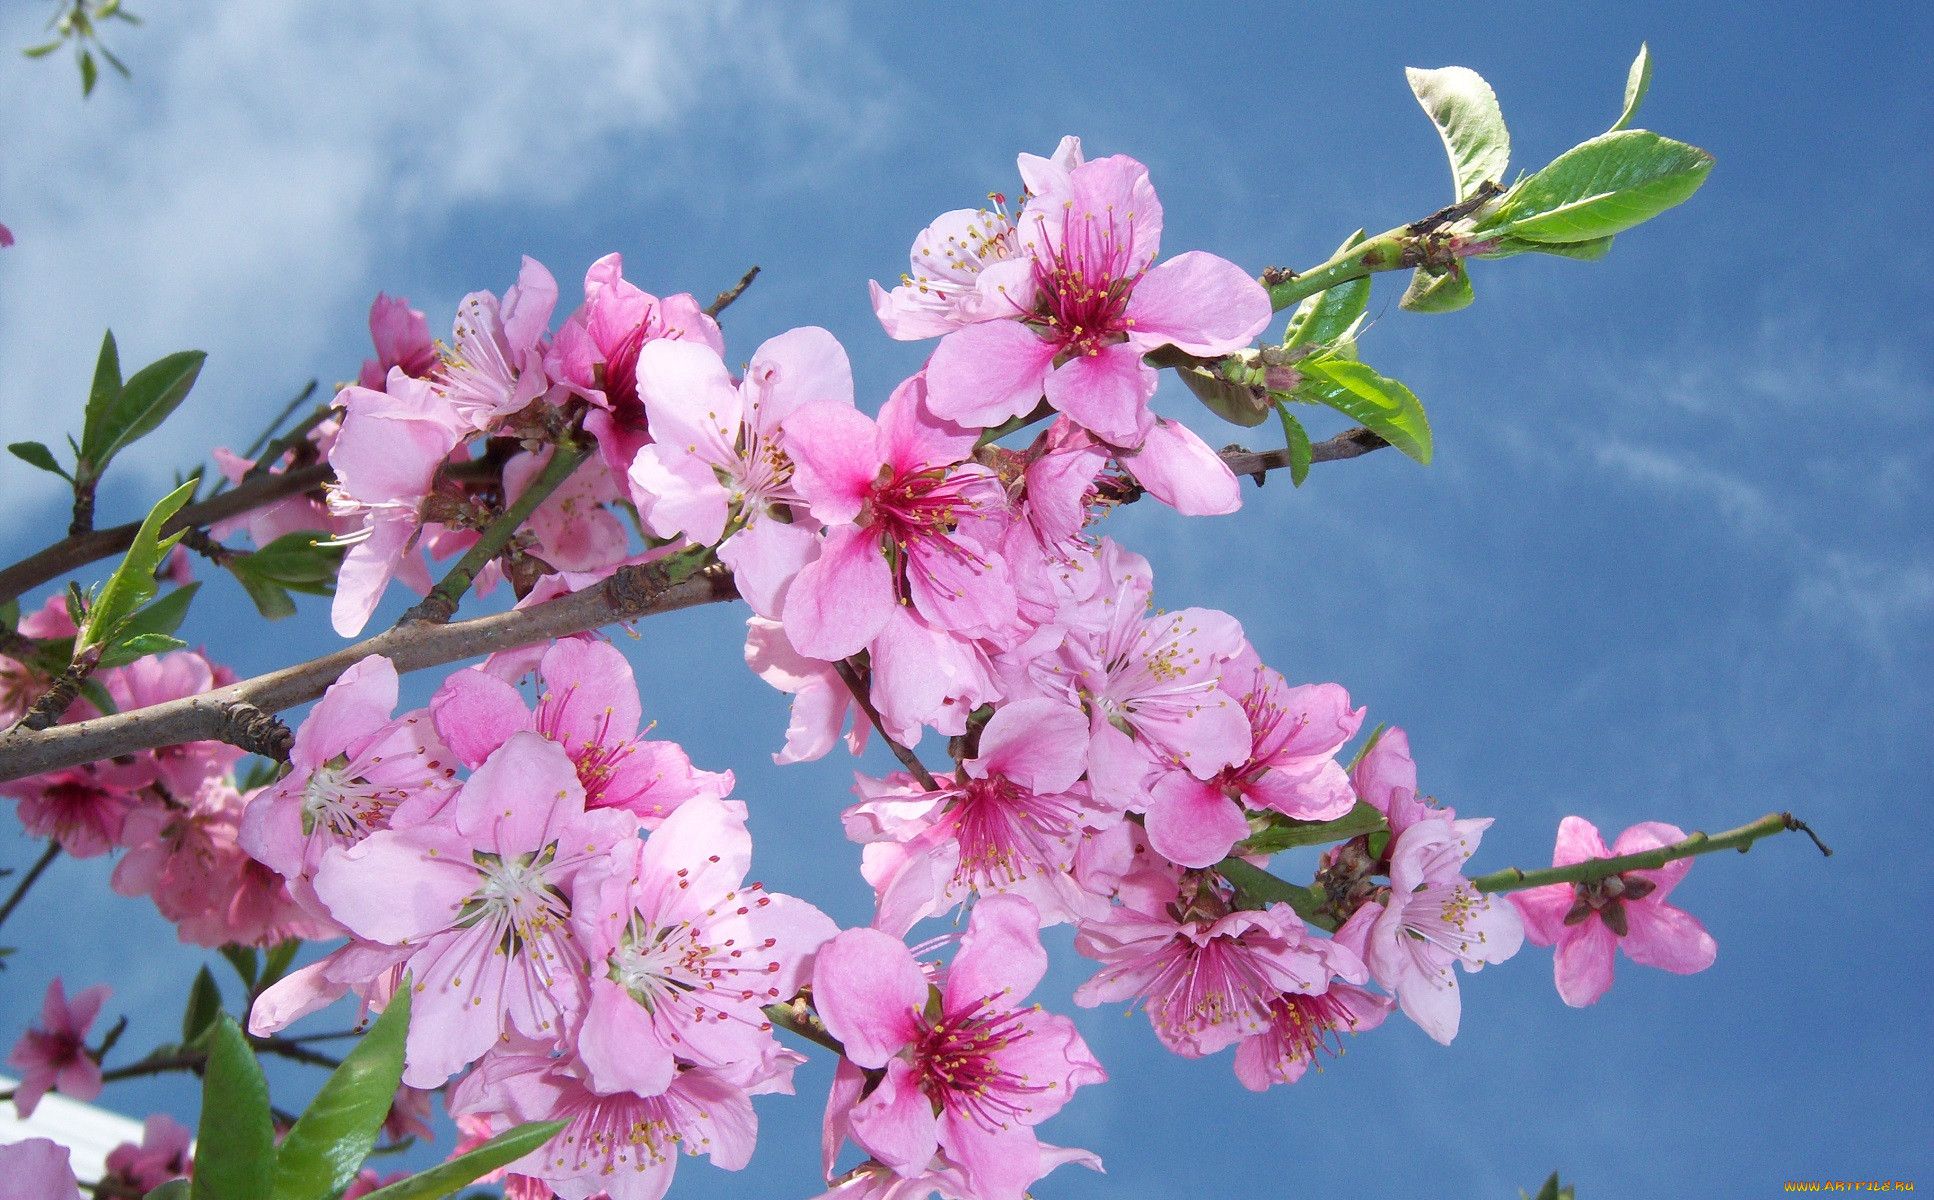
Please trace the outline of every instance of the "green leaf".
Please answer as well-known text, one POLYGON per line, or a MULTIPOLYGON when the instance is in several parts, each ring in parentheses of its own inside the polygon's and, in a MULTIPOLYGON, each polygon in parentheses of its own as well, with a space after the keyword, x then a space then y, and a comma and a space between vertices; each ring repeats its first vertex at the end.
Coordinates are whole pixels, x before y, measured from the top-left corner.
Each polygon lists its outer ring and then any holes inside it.
POLYGON ((1212 413, 1233 424, 1252 428, 1268 420, 1270 409, 1268 403, 1260 398, 1261 390, 1229 380, 1216 371, 1201 367, 1177 367, 1176 373, 1190 390, 1212 413))
POLYGON ((1494 91, 1481 76, 1467 68, 1453 66, 1436 70, 1406 69, 1406 75, 1415 96, 1435 125, 1449 157, 1455 183, 1455 199, 1462 202, 1487 180, 1502 182, 1510 157, 1510 139, 1494 91))
POLYGON ((220 952, 233 967, 247 989, 254 990, 259 966, 259 952, 253 947, 231 944, 220 947, 220 952))
POLYGON ((1275 406, 1283 427, 1290 456, 1290 472, 1293 486, 1300 487, 1307 477, 1311 462, 1312 451, 1309 437, 1299 420, 1289 412, 1285 403, 1278 399, 1275 406))
POLYGON ((1414 272, 1410 283, 1400 301, 1400 308, 1409 311, 1428 313, 1445 313, 1465 308, 1473 302, 1474 294, 1467 271, 1460 265, 1454 264, 1447 267, 1420 266, 1414 272))
POLYGON ((232 560, 226 565, 247 593, 262 617, 267 620, 278 621, 294 615, 297 611, 295 603, 285 588, 275 582, 260 578, 245 568, 236 566, 237 560, 232 560))
POLYGON ((189 1200, 192 1194, 190 1181, 183 1179, 177 1179, 166 1182, 151 1190, 146 1195, 144 1200, 189 1200))
POLYGON ((221 1014, 211 1034, 191 1190, 191 1200, 260 1200, 269 1194, 275 1173, 276 1154, 266 1080, 241 1030, 231 1017, 221 1014))
POLYGON ((89 462, 102 465, 99 454, 109 413, 123 386, 118 357, 118 347, 110 328, 104 336, 85 412, 82 440, 82 454, 89 462))
POLYGON ((1627 127, 1636 115, 1650 85, 1652 72, 1652 64, 1647 43, 1643 43, 1629 70, 1625 90, 1623 110, 1619 118, 1608 132, 1616 132, 1627 127))
POLYGON ((1582 261, 1597 261, 1608 254, 1615 239, 1610 236, 1572 243, 1540 243, 1509 236, 1501 236, 1490 240, 1492 248, 1476 256, 1483 258, 1504 258, 1527 252, 1533 252, 1566 257, 1582 261))
POLYGON ((145 657, 164 653, 185 647, 187 643, 181 639, 158 633, 143 633, 130 636, 116 635, 113 649, 103 655, 96 666, 102 668, 124 666, 145 657))
POLYGON ((222 1010, 222 1000, 219 988, 210 970, 204 965, 197 974, 190 991, 181 1024, 181 1041, 184 1046, 192 1043, 215 1023, 222 1010))
POLYGON ((233 561, 246 564, 245 569, 261 578, 292 586, 332 583, 339 570, 344 547, 318 545, 331 536, 327 531, 312 530, 288 533, 267 546, 246 555, 240 555, 233 561))
POLYGON ((22 50, 23 55, 30 58, 40 58, 61 47, 63 43, 60 39, 25 48, 22 50))
POLYGON ((1270 824, 1236 845, 1232 853, 1237 855, 1272 854, 1295 847, 1335 843, 1388 828, 1383 814, 1370 804, 1359 800, 1351 811, 1342 817, 1326 822, 1301 821, 1273 815, 1270 824))
POLYGON ((76 642, 76 653, 109 642, 120 630, 123 621, 156 595, 155 573, 167 552, 180 538, 179 532, 164 538, 158 536, 160 528, 186 504, 197 485, 192 481, 180 486, 156 504, 141 524, 128 551, 89 610, 76 642))
POLYGON ((193 582, 173 589, 167 594, 144 606, 131 617, 122 631, 126 634, 151 633, 171 634, 179 629, 201 584, 193 582))
POLYGON ((547 1142, 567 1124, 562 1121, 523 1124, 491 1139, 475 1149, 431 1169, 368 1194, 365 1200, 438 1200, 484 1175, 519 1158, 547 1142))
POLYGON ((89 97, 96 84, 98 77, 98 69, 90 51, 83 49, 79 56, 79 68, 83 89, 84 98, 89 97))
MULTIPOLYGON (((1304 343, 1325 344, 1334 342, 1345 336, 1365 310, 1371 289, 1368 276, 1344 282, 1304 299, 1298 306, 1288 323, 1283 345, 1290 348, 1304 343)), ((1344 241, 1336 253, 1341 254, 1364 240, 1363 230, 1359 229, 1344 241)))
POLYGON ((1431 432, 1423 407, 1407 387, 1358 362, 1330 357, 1306 360, 1298 366, 1307 380, 1297 393, 1338 410, 1383 437, 1390 444, 1422 464, 1428 464, 1432 454, 1431 432))
POLYGON ((258 987, 265 989, 282 979, 303 943, 300 938, 288 938, 267 951, 258 987))
POLYGON ((1602 238, 1635 226, 1686 200, 1700 187, 1714 163, 1706 151, 1644 130, 1624 130, 1595 137, 1569 150, 1509 193, 1494 222, 1503 232, 1532 242, 1577 243, 1602 238))
POLYGON ((401 1079, 410 1010, 410 990, 406 983, 395 994, 386 1010, 327 1080, 284 1139, 277 1160, 274 1200, 328 1200, 348 1186, 376 1143, 401 1079))
POLYGON ((139 370, 127 381, 103 418, 98 451, 89 455, 98 470, 103 470, 115 455, 159 426, 184 400, 193 386, 206 356, 202 351, 181 351, 167 356, 139 370))
POLYGON ((29 441, 8 444, 8 449, 14 456, 40 469, 57 475, 71 483, 74 477, 60 466, 49 449, 42 443, 29 441))

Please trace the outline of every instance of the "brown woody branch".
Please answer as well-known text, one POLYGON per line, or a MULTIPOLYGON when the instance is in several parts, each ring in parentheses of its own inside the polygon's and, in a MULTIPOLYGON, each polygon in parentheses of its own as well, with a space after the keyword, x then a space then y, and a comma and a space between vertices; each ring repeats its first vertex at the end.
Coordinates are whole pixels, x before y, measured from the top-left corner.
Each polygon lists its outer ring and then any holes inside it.
POLYGON ((199 740, 224 740, 267 755, 287 752, 286 729, 270 715, 317 698, 351 665, 374 653, 389 657, 401 674, 565 636, 640 617, 735 598, 738 592, 728 570, 714 566, 683 582, 671 585, 659 563, 623 568, 602 583, 540 605, 443 625, 417 624, 391 630, 331 654, 198 695, 38 732, 16 731, 0 737, 0 782, 145 750, 199 740))

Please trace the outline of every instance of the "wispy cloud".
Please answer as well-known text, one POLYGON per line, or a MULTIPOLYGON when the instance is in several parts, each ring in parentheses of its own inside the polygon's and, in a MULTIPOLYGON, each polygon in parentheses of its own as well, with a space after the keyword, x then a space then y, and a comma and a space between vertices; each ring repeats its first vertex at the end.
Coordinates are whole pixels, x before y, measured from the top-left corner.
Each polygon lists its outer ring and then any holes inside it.
MULTIPOLYGON (((132 85, 110 77, 83 108, 69 68, 0 53, 0 94, 8 107, 9 148, 0 162, 0 212, 21 240, 0 262, 0 386, 9 437, 57 441, 72 420, 102 328, 114 326, 128 357, 141 360, 190 345, 211 350, 194 429, 163 437, 150 462, 198 457, 193 437, 307 374, 323 346, 339 345, 373 292, 372 271, 413 241, 435 237, 454 215, 475 206, 561 207, 678 153, 651 154, 641 143, 673 144, 709 116, 747 104, 769 113, 772 127, 824 126, 848 143, 883 111, 856 88, 827 89, 825 64, 857 61, 837 12, 663 2, 522 4, 507 0, 289 5, 220 0, 158 11, 144 28, 115 31, 136 72, 132 85)), ((35 33, 22 8, 0 27, 0 45, 20 45, 35 33)), ((24 472, 12 461, 0 466, 0 484, 12 491, 24 472)), ((510 260, 499 278, 470 283, 501 288, 516 271, 510 260)))

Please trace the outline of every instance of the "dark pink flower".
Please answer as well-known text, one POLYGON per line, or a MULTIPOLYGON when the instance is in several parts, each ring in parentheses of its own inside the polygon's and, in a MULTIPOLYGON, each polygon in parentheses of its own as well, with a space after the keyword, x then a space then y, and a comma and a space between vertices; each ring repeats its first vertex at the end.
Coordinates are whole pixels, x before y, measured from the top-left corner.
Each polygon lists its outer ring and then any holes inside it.
POLYGON ((69 1004, 61 980, 57 977, 48 985, 39 1024, 26 1031, 7 1057, 8 1063, 23 1072, 13 1100, 20 1118, 30 1117, 46 1092, 54 1089, 75 1100, 88 1101, 99 1095, 103 1085, 99 1064, 87 1053, 86 1036, 111 990, 107 985, 94 985, 77 994, 69 1004))
POLYGON ((392 368, 400 368, 407 377, 428 378, 438 367, 440 362, 423 313, 411 308, 405 298, 391 298, 380 292, 371 307, 368 322, 377 357, 363 361, 358 381, 360 387, 382 391, 392 368))
POLYGON ((107 853, 122 842, 127 819, 143 801, 137 791, 147 781, 137 778, 130 785, 119 780, 113 763, 98 763, 40 775, 0 785, 0 794, 17 799, 16 813, 29 836, 56 838, 66 852, 77 858, 96 857, 107 853))
POLYGON ((192 1158, 189 1152, 194 1134, 167 1114, 158 1113, 147 1117, 141 1144, 122 1143, 106 1155, 107 1180, 124 1185, 138 1194, 144 1194, 170 1180, 189 1177, 192 1172, 192 1158))
POLYGON ((937 990, 904 944, 875 929, 848 929, 821 949, 814 971, 814 999, 827 1028, 841 1040, 853 1065, 885 1073, 868 1095, 853 1087, 850 1111, 828 1111, 829 1121, 905 1179, 927 1172, 939 1152, 958 1167, 972 1194, 985 1200, 1020 1200, 1029 1185, 1051 1170, 1033 1127, 1061 1109, 1076 1088, 1107 1078, 1070 1020, 1022 1004, 1047 969, 1034 907, 1019 896, 989 896, 976 904, 954 960, 937 990))
MULTIPOLYGON (((1706 969, 1716 960, 1716 943, 1698 919, 1665 901, 1693 864, 1686 858, 1672 861, 1657 869, 1634 869, 1590 883, 1552 885, 1510 893, 1508 897, 1523 918, 1526 936, 1537 946, 1557 944, 1554 967, 1557 990, 1568 1006, 1580 1007, 1596 1003, 1612 985, 1616 950, 1622 950, 1633 962, 1685 975, 1706 969)), ((1583 861, 1638 853, 1684 840, 1687 834, 1673 825, 1650 821, 1627 828, 1608 851, 1594 825, 1578 816, 1568 816, 1560 823, 1552 866, 1567 866, 1583 861)))
POLYGON ((1017 602, 1000 547, 1009 515, 1004 488, 988 469, 970 461, 977 433, 934 417, 926 408, 924 377, 917 375, 903 383, 883 407, 878 423, 849 406, 817 400, 797 408, 783 425, 795 466, 793 485, 829 529, 818 558, 799 572, 787 596, 783 620, 790 643, 803 654, 829 662, 857 652, 882 631, 896 604, 911 603, 933 627, 974 637, 1004 632, 1014 619, 1017 602))

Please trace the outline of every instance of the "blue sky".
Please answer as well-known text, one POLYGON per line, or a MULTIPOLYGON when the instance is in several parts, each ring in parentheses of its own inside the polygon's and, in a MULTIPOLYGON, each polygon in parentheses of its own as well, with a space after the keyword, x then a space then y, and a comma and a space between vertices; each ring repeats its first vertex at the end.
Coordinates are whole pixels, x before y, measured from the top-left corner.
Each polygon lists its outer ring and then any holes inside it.
MULTIPOLYGON (((216 439, 240 444, 307 378, 349 379, 366 351, 363 312, 378 289, 407 295, 441 327, 464 291, 510 284, 522 252, 551 266, 571 303, 584 266, 614 248, 647 289, 712 294, 757 262, 766 272, 724 322, 731 356, 797 323, 830 327, 852 353, 863 406, 874 407, 927 350, 880 334, 863 283, 897 276, 913 234, 936 213, 1015 186, 1012 158, 1069 134, 1148 162, 1166 207, 1165 252, 1205 248, 1252 267, 1315 264, 1351 229, 1402 224, 1448 201, 1448 170, 1401 68, 1465 64, 1494 84, 1527 170, 1611 123, 1630 56, 1649 39, 1658 70, 1639 124, 1708 148, 1719 164, 1692 202, 1627 235, 1596 265, 1533 256, 1476 266, 1477 305, 1448 317, 1400 313, 1391 279, 1374 292, 1365 359, 1413 386, 1432 414, 1438 460, 1427 469, 1386 452, 1252 490, 1235 517, 1187 521, 1148 503, 1111 517, 1107 532, 1153 558, 1160 603, 1225 607, 1291 680, 1333 680, 1413 738, 1425 788, 1465 813, 1497 816, 1475 866, 1543 865, 1559 818, 1575 811, 1611 835, 1641 819, 1715 831, 1791 808, 1836 848, 1829 861, 1792 836, 1699 863, 1675 895, 1719 940, 1717 965, 1688 979, 1621 966, 1616 988, 1594 1009, 1564 1008, 1539 948, 1466 980, 1463 1034, 1447 1049, 1397 1019, 1291 1089, 1244 1093, 1223 1058, 1189 1063, 1160 1051, 1139 1014, 1072 1010, 1112 1074, 1042 1132, 1105 1157, 1107 1177, 1065 1169, 1036 1189, 1041 1196, 1357 1193, 1507 1197, 1558 1167, 1585 1197, 1767 1194, 1789 1179, 1932 1179, 1928 925, 1934 878, 1918 845, 1934 776, 1934 415, 1929 223, 1934 112, 1923 59, 1934 21, 1913 5, 1252 5, 722 6, 466 3, 292 7, 213 1, 157 7, 112 43, 136 72, 81 103, 69 65, 0 58, 0 216, 20 240, 0 257, 0 413, 7 437, 55 440, 75 423, 102 327, 113 326, 129 361, 192 346, 211 352, 200 387, 173 424, 116 465, 102 508, 123 520, 216 439)), ((739 667, 740 614, 718 608, 649 622, 629 641, 651 715, 704 766, 738 771, 764 879, 858 923, 869 906, 837 824, 853 763, 773 768, 785 704, 739 667)), ((134 1048, 168 1037, 196 962, 146 904, 107 893, 105 865, 62 863, 5 932, 24 947, 0 979, 0 1041, 29 1020, 49 976, 116 982, 134 1048)), ((809 1196, 826 1064, 814 1063, 795 1098, 763 1099, 761 1151, 741 1176, 686 1163, 673 1195, 809 1196)), ((187 630, 246 674, 332 646, 321 611, 269 629, 217 578, 187 630)), ((8 461, 0 558, 20 557, 65 525, 58 487, 8 461)), ((161 1081, 109 1091, 114 1107, 193 1114, 193 1091, 161 1081)), ((1273 444, 1268 431, 1221 427, 1168 384, 1160 401, 1215 443, 1273 444)), ((1064 939, 1039 999, 1057 1009, 1087 972, 1064 939)), ((43 5, 0 14, 0 47, 29 42, 43 5)), ((33 850, 8 828, 0 862, 24 864, 33 850)))

